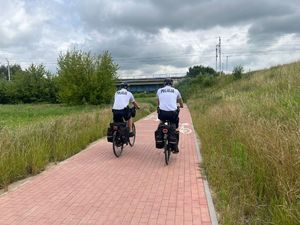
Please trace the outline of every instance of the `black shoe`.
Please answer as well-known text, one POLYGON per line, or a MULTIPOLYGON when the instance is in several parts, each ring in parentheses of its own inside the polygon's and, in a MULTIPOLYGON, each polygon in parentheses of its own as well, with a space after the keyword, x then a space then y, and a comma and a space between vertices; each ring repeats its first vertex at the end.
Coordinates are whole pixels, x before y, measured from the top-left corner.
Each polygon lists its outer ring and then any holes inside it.
POLYGON ((132 132, 130 132, 129 135, 129 137, 134 137, 135 134, 132 132))
POLYGON ((179 149, 177 145, 174 150, 173 148, 173 153, 176 154, 180 153, 179 152, 179 149))

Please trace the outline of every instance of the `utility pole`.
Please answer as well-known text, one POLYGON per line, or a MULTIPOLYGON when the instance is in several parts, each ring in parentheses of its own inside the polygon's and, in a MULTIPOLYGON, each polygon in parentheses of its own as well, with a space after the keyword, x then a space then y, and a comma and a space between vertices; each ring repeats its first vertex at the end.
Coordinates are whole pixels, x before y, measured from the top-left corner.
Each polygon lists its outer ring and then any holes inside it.
POLYGON ((8 66, 8 79, 10 82, 10 66, 9 61, 6 57, 6 59, 8 66))
POLYGON ((219 37, 219 46, 218 44, 219 50, 219 68, 221 72, 222 70, 222 65, 221 52, 221 37, 219 37))
POLYGON ((226 56, 226 72, 228 72, 228 57, 230 56, 226 56))
POLYGON ((216 73, 218 70, 218 45, 216 45, 216 73))

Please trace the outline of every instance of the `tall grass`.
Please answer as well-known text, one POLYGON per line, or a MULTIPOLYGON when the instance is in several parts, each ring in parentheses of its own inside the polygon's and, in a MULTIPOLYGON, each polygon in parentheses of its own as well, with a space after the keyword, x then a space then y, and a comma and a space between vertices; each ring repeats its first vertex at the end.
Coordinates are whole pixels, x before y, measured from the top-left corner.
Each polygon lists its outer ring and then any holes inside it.
POLYGON ((7 127, 21 127, 27 124, 31 124, 35 122, 39 122, 44 121, 48 119, 52 119, 67 116, 73 114, 87 112, 99 111, 103 106, 88 105, 84 105, 72 106, 60 104, 26 104, 4 105, 0 105, 0 127, 6 126, 7 127))
MULTIPOLYGON (((32 174, 36 174, 45 169, 46 165, 50 162, 55 162, 63 160, 77 153, 91 142, 101 137, 105 136, 108 125, 111 121, 112 115, 110 108, 106 108, 96 111, 79 113, 68 116, 62 118, 47 120, 43 122, 38 122, 15 129, 1 127, 0 132, 0 188, 5 188, 8 184, 32 174)), ((137 112, 137 120, 155 110, 152 104, 141 104, 142 109, 137 112)))
POLYGON ((216 83, 212 87, 199 89, 199 83, 189 88, 194 92, 190 97, 188 102, 196 129, 201 138, 204 158, 204 166, 210 184, 215 192, 217 209, 219 211, 221 224, 260 224, 293 225, 300 224, 300 93, 300 62, 293 64, 275 67, 268 70, 247 74, 239 81, 235 81, 230 77, 216 78, 216 83))

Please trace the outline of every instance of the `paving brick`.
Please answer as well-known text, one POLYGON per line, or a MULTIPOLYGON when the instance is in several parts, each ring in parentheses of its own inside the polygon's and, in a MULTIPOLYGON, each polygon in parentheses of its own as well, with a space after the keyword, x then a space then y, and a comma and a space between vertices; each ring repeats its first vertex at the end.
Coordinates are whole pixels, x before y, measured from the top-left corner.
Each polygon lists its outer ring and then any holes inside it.
MULTIPOLYGON (((21 186, 0 196, 0 224, 95 224, 122 224, 126 225, 133 224, 203 224, 207 225, 211 224, 203 183, 199 169, 195 143, 195 134, 189 133, 180 135, 180 153, 176 155, 172 154, 170 164, 166 166, 164 160, 164 155, 162 150, 155 149, 154 132, 157 126, 154 114, 136 122, 137 134, 136 144, 133 148, 126 146, 121 157, 117 158, 113 155, 111 143, 107 143, 105 139, 99 140, 80 153, 32 178, 21 186)), ((191 129, 191 119, 188 109, 184 108, 180 113, 180 123, 187 123, 186 128, 191 129)))

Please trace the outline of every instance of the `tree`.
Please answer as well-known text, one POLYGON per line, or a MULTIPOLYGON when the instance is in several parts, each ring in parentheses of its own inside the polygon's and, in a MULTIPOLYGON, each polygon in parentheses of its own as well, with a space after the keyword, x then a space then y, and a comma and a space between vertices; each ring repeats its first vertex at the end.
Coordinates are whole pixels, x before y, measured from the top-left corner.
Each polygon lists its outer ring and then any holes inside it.
MULTIPOLYGON (((17 74, 23 72, 21 66, 17 64, 15 64, 10 66, 10 70, 11 80, 13 80, 16 75, 17 74)), ((0 68, 0 79, 3 79, 8 80, 8 70, 7 66, 3 65, 1 65, 0 68)))
POLYGON ((196 66, 190 67, 186 75, 189 77, 194 77, 200 75, 216 75, 216 71, 213 68, 209 67, 205 67, 201 65, 200 66, 196 66))
POLYGON ((7 79, 7 67, 3 65, 1 65, 0 68, 0 79, 7 79))
POLYGON ((10 97, 8 93, 8 88, 9 86, 8 81, 4 80, 5 79, 0 79, 0 104, 6 104, 10 102, 10 97))
POLYGON ((241 79, 244 69, 243 66, 239 65, 238 65, 234 67, 233 73, 232 73, 234 78, 237 79, 241 79))
POLYGON ((87 103, 94 104, 109 103, 113 95, 115 84, 116 73, 118 66, 114 63, 110 54, 106 51, 102 56, 94 57, 91 54, 76 50, 72 50, 63 55, 59 55, 58 64, 59 68, 58 75, 58 93, 60 101, 69 104, 82 104, 87 103))
POLYGON ((24 72, 19 65, 16 64, 11 66, 11 79, 9 82, 7 79, 7 67, 3 66, 0 67, 0 103, 4 104, 7 103, 19 103, 50 102, 52 103, 57 102, 57 90, 56 79, 50 72, 46 71, 44 65, 37 65, 31 64, 24 72))
POLYGON ((108 51, 106 51, 103 55, 98 57, 96 62, 95 63, 95 71, 93 76, 92 77, 90 97, 89 99, 91 104, 95 104, 110 103, 110 102, 115 91, 115 80, 117 76, 117 73, 118 65, 114 63, 112 58, 108 51))
POLYGON ((10 89, 10 95, 15 102, 31 103, 36 102, 49 102, 53 101, 53 95, 55 95, 53 88, 54 82, 53 84, 50 78, 50 73, 46 71, 44 65, 39 65, 37 66, 33 64, 23 72, 17 74, 12 82, 12 85, 10 89))
POLYGON ((45 99, 47 99, 46 101, 50 102, 51 103, 57 103, 58 101, 58 87, 57 80, 58 80, 56 76, 55 76, 49 72, 47 72, 46 75, 46 92, 45 99))

